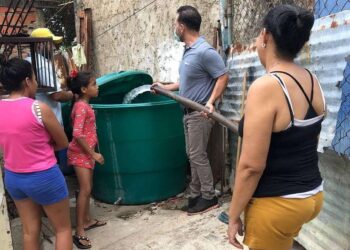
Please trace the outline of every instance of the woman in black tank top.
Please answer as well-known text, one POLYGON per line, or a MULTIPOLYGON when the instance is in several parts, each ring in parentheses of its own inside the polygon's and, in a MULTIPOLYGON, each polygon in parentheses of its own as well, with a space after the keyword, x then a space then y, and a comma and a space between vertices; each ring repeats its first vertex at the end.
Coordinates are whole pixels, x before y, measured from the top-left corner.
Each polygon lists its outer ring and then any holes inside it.
POLYGON ((322 90, 316 77, 309 71, 294 63, 294 59, 305 44, 309 39, 314 20, 313 14, 305 10, 289 5, 280 5, 270 10, 264 20, 263 29, 256 41, 256 46, 260 60, 268 73, 255 81, 249 89, 244 116, 240 122, 239 129, 239 134, 243 138, 242 151, 237 168, 232 200, 230 208, 230 217, 228 235, 230 243, 241 249, 242 245, 236 240, 236 234, 242 231, 241 213, 245 210, 245 236, 244 243, 252 249, 288 249, 292 248, 293 238, 297 235, 303 224, 315 217, 320 211, 322 204, 322 180, 318 167, 318 157, 317 150, 318 138, 325 112, 325 103, 322 90))

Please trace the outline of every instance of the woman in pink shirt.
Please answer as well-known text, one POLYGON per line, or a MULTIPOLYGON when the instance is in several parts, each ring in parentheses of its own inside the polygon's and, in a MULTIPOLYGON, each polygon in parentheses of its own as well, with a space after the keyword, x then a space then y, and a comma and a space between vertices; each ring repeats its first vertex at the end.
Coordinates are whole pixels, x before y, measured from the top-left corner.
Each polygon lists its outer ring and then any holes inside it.
POLYGON ((65 180, 56 162, 54 150, 59 150, 67 147, 68 141, 62 128, 51 110, 47 105, 34 100, 37 89, 37 83, 30 63, 24 60, 16 58, 7 61, 2 57, 0 61, 0 81, 4 88, 9 94, 8 98, 0 100, 0 149, 3 153, 5 173, 5 187, 14 201, 18 210, 23 227, 23 237, 24 249, 40 249, 41 214, 43 209, 54 227, 56 238, 56 250, 67 250, 72 249, 72 235, 69 211, 68 192, 65 180))

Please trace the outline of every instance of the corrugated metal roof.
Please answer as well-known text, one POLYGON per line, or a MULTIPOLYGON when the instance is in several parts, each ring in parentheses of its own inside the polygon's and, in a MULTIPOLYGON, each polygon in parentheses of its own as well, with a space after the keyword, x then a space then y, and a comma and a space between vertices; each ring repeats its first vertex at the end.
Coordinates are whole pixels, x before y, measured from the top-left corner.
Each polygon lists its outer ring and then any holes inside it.
MULTIPOLYGON (((343 73, 347 64, 346 59, 350 54, 350 11, 345 11, 318 19, 315 22, 309 42, 305 47, 297 59, 304 67, 308 68, 317 75, 325 93, 328 114, 324 122, 320 138, 319 150, 330 146, 335 133, 336 121, 341 99, 341 90, 338 85, 344 78, 343 73)), ((234 53, 228 60, 228 65, 230 78, 227 90, 225 91, 223 101, 220 108, 223 114, 229 118, 235 120, 240 118, 239 112, 241 103, 242 85, 244 73, 248 71, 248 78, 247 85, 251 84, 254 79, 261 76, 266 73, 260 62, 256 52, 253 48, 247 48, 242 51, 234 53)))

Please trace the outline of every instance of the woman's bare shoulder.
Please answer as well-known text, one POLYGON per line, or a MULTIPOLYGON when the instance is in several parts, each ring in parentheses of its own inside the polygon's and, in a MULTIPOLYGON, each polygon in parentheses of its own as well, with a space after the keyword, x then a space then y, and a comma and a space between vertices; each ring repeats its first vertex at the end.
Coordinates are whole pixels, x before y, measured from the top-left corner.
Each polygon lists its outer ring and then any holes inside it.
POLYGON ((251 95, 256 95, 264 97, 268 97, 274 95, 276 91, 280 91, 280 87, 277 81, 273 76, 267 74, 265 75, 260 77, 255 80, 250 87, 248 92, 248 96, 251 95))

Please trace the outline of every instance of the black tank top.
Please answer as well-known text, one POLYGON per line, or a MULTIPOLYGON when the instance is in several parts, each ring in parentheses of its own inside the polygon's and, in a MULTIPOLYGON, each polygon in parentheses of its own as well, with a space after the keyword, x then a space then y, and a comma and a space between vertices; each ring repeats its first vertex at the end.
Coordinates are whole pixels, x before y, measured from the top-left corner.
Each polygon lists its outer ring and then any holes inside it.
MULTIPOLYGON (((253 197, 264 197, 281 196, 306 192, 314 189, 321 185, 322 179, 318 167, 318 155, 317 151, 318 139, 321 129, 321 124, 325 115, 318 115, 312 105, 314 86, 312 74, 307 70, 311 77, 312 90, 310 100, 301 85, 293 76, 286 72, 279 71, 271 72, 271 75, 276 78, 284 91, 288 106, 291 118, 291 124, 287 129, 280 132, 272 133, 270 145, 266 163, 266 167, 259 182, 253 197), (292 78, 302 91, 309 104, 309 108, 305 117, 302 121, 295 119, 291 101, 286 86, 283 81, 276 73, 281 73, 287 75, 292 78)), ((244 139, 243 134, 244 116, 239 123, 239 135, 244 139)))

